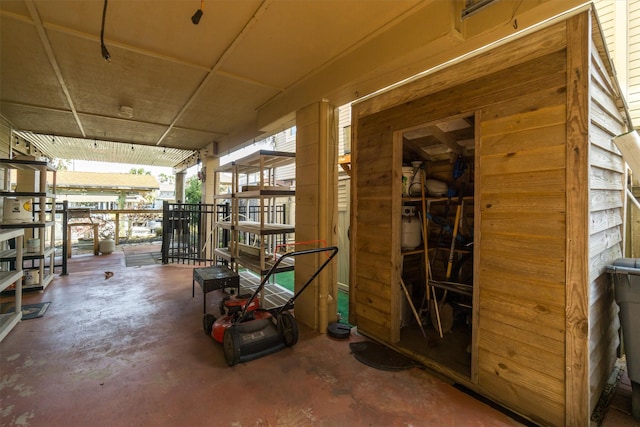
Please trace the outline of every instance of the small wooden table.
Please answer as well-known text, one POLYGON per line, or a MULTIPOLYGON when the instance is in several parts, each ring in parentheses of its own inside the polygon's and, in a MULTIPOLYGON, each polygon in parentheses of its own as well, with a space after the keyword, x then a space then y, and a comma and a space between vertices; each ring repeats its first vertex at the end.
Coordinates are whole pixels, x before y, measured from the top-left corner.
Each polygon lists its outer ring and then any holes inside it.
POLYGON ((195 297, 195 283, 197 282, 202 289, 204 298, 203 305, 203 313, 206 313, 206 294, 211 291, 231 287, 235 287, 239 294, 240 286, 240 281, 238 273, 225 266, 209 266, 211 267, 197 268, 193 268, 192 291, 192 297, 195 297))

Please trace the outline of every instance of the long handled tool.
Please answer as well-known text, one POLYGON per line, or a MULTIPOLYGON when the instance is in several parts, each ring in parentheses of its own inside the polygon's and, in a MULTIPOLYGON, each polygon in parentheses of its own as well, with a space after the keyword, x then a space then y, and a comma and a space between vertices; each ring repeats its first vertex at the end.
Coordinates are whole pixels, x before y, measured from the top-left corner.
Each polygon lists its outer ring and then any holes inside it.
POLYGON ((422 323, 422 321, 414 305, 405 283, 401 276, 400 282, 405 295, 415 318, 421 330, 423 336, 428 346, 430 344, 422 323))
POLYGON ((440 337, 442 338, 443 334, 438 304, 434 287, 430 286, 429 283, 432 279, 432 274, 428 251, 428 229, 427 204, 425 190, 426 185, 424 172, 422 175, 421 197, 422 201, 422 228, 424 252, 424 257, 426 281, 426 300, 428 309, 431 309, 432 304, 435 312, 438 330, 440 337), (433 294, 434 302, 435 303, 431 304, 430 290, 433 294))

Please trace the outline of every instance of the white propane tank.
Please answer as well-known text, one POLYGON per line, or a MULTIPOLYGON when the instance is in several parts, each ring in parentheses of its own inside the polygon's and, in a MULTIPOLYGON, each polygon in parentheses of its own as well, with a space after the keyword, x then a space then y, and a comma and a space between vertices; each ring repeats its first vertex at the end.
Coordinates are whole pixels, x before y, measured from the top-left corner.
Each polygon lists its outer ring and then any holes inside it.
POLYGON ((422 242, 420 219, 415 215, 415 206, 403 206, 402 217, 402 227, 401 246, 402 250, 411 250, 417 248, 422 242))

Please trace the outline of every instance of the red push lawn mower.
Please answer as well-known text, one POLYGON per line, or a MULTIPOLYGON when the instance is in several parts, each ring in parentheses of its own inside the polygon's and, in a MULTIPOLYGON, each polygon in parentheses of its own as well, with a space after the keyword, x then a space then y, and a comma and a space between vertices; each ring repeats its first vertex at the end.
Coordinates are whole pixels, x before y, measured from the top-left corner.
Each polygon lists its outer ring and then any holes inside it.
POLYGON ((286 253, 277 259, 252 295, 241 295, 225 297, 220 306, 221 317, 217 319, 211 314, 205 314, 203 318, 203 326, 206 333, 223 345, 225 360, 230 367, 242 362, 247 362, 295 345, 298 339, 298 327, 294 317, 289 310, 293 309, 295 300, 330 262, 338 252, 337 246, 326 247, 286 253), (273 273, 285 258, 318 253, 330 252, 324 262, 307 281, 283 306, 269 309, 261 308, 257 298, 273 273))

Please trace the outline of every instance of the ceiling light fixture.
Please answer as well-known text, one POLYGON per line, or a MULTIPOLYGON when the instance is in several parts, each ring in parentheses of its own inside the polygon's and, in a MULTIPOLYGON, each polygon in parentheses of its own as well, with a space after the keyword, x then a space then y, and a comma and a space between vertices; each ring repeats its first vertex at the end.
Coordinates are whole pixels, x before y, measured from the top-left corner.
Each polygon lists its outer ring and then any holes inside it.
POLYGON ((104 43, 104 32, 105 20, 107 8, 107 4, 108 0, 104 0, 101 31, 100 39, 101 45, 101 50, 103 58, 108 62, 110 62, 110 54, 106 47, 104 43))
POLYGON ((204 0, 201 0, 201 5, 199 9, 195 12, 191 18, 191 20, 194 25, 198 25, 203 14, 204 4, 204 0))

